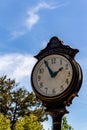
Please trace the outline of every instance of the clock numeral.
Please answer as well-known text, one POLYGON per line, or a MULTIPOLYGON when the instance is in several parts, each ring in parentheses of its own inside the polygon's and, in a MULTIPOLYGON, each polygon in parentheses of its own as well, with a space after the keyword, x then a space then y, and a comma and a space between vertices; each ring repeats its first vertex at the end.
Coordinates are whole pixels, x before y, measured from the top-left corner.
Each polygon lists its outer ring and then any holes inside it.
POLYGON ((51 61, 52 64, 56 64, 56 58, 52 58, 51 61))
POLYGON ((68 75, 69 78, 71 74, 69 70, 68 75))
POLYGON ((64 86, 62 85, 61 84, 60 91, 64 91, 64 86))
POLYGON ((41 80, 41 76, 39 74, 37 78, 39 82, 41 80))
POLYGON ((60 65, 62 65, 62 59, 60 59, 60 65))
POLYGON ((45 88, 45 91, 47 95, 48 89, 49 88, 45 88))
POLYGON ((57 94, 56 93, 56 91, 54 87, 52 90, 53 95, 57 94))
POLYGON ((68 70, 68 64, 66 64, 65 67, 66 70, 68 70))
POLYGON ((69 82, 69 80, 67 78, 65 82, 68 84, 69 82))
POLYGON ((44 71, 44 69, 42 68, 41 69, 40 67, 39 72, 41 75, 44 71))
POLYGON ((41 89, 43 86, 43 82, 39 82, 41 83, 39 85, 41 89))

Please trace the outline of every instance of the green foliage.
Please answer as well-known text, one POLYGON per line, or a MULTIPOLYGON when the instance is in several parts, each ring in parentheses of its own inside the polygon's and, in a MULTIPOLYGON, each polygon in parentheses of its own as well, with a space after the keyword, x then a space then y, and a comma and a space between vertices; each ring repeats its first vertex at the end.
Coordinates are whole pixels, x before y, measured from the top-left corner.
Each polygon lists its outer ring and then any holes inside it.
POLYGON ((14 130, 43 130, 43 128, 40 122, 38 122, 38 117, 34 116, 36 115, 30 114, 30 116, 26 116, 22 117, 17 121, 15 125, 14 130))
MULTIPOLYGON (((36 98, 34 94, 27 91, 23 89, 18 87, 18 85, 15 81, 15 80, 8 79, 6 78, 8 77, 4 76, 0 78, 0 114, 0 130, 43 130, 43 128, 41 124, 41 122, 47 119, 47 116, 44 110, 44 108, 40 102, 36 100, 36 98)), ((66 117, 63 117, 62 122, 62 130, 73 130, 73 128, 68 124, 67 119, 66 117)))
POLYGON ((68 119, 64 116, 62 120, 62 125, 61 123, 62 129, 60 130, 75 130, 68 124, 67 120, 68 119))
POLYGON ((28 91, 21 88, 18 88, 18 84, 14 81, 16 80, 7 79, 7 78, 8 77, 4 76, 0 78, 0 113, 3 113, 4 115, 8 115, 9 120, 10 118, 11 124, 11 129, 13 130, 14 125, 18 119, 19 119, 21 115, 22 117, 26 115, 29 116, 31 114, 33 114, 38 117, 38 121, 40 122, 46 120, 47 118, 46 114, 45 114, 43 106, 37 101, 35 95, 32 93, 28 92, 28 91))
POLYGON ((0 113, 0 130, 11 130, 10 127, 10 120, 6 118, 3 114, 0 113))

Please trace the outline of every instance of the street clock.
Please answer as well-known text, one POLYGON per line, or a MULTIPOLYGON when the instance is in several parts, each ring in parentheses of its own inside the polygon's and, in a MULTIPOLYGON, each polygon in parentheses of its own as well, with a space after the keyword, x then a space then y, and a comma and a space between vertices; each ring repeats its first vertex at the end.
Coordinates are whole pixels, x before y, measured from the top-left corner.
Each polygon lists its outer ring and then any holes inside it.
POLYGON ((34 57, 38 60, 34 67, 32 71, 31 78, 32 87, 35 93, 37 98, 41 100, 45 106, 55 108, 62 105, 66 106, 71 104, 73 98, 78 95, 78 92, 81 86, 82 80, 82 71, 80 66, 76 61, 74 58, 76 54, 78 51, 78 49, 74 49, 69 46, 65 45, 64 44, 60 39, 56 37, 52 37, 48 43, 45 49, 41 50, 39 54, 34 57))

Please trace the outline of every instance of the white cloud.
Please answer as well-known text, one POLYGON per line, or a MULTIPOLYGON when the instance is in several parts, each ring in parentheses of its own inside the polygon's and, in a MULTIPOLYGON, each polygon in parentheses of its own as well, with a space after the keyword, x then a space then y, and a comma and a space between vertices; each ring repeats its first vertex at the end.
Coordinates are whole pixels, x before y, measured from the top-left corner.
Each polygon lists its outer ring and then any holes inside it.
POLYGON ((40 19, 39 11, 43 9, 47 9, 51 10, 65 6, 70 3, 64 2, 66 3, 60 3, 56 2, 58 3, 52 2, 54 3, 48 2, 43 2, 43 1, 39 3, 35 6, 29 9, 27 13, 26 26, 29 28, 27 29, 31 29, 37 22, 38 24, 38 22, 40 19))
POLYGON ((23 80, 23 79, 27 77, 29 78, 31 73, 32 68, 35 63, 35 59, 30 55, 15 54, 9 54, 5 55, 0 55, 0 62, 1 60, 0 65, 0 76, 6 75, 10 78, 14 78, 19 82, 23 80))
POLYGON ((27 32, 22 30, 23 31, 19 31, 15 30, 16 31, 12 31, 10 35, 11 35, 11 40, 12 40, 20 36, 22 36, 27 32))
POLYGON ((53 9, 57 8, 57 5, 44 2, 42 2, 38 4, 34 7, 29 10, 28 9, 27 15, 28 13, 28 16, 26 20, 26 25, 28 28, 29 29, 30 29, 39 21, 40 17, 38 13, 41 9, 53 9))
POLYGON ((38 13, 41 9, 55 9, 56 7, 56 5, 47 3, 46 2, 43 2, 39 3, 35 6, 31 8, 27 11, 27 17, 28 18, 24 19, 24 23, 22 27, 21 26, 21 30, 13 30, 10 34, 11 39, 9 40, 12 40, 19 37, 19 36, 23 36, 24 35, 36 24, 37 24, 40 19, 40 17, 38 13), (23 31, 22 29, 23 27, 23 31))
POLYGON ((45 2, 41 2, 37 4, 37 5, 30 8, 25 15, 27 15, 23 21, 22 20, 21 30, 18 29, 17 31, 17 29, 13 30, 10 34, 10 38, 11 36, 10 40, 14 40, 14 39, 24 35, 30 30, 31 30, 33 26, 39 22, 40 18, 39 12, 43 9, 46 9, 53 10, 57 8, 59 8, 63 6, 66 6, 68 4, 66 3, 60 3, 56 2, 58 3, 54 3, 48 2, 49 3, 45 2))

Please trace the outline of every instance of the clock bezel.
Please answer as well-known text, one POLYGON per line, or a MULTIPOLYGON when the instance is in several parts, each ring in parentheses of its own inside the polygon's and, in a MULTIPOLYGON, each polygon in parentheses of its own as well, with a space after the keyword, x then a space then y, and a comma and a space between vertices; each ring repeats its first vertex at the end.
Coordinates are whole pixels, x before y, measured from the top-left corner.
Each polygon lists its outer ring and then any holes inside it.
POLYGON ((76 76, 77 78, 78 74, 78 68, 77 68, 75 60, 73 59, 68 55, 67 55, 60 53, 55 54, 57 53, 52 53, 54 54, 49 54, 44 57, 38 61, 37 62, 34 67, 31 74, 31 83, 34 91, 37 97, 38 98, 42 100, 42 101, 51 102, 55 101, 56 100, 62 100, 69 96, 72 92, 74 89, 73 85, 74 87, 74 85, 78 80, 79 79, 74 77, 76 76), (57 95, 53 96, 47 96, 40 93, 37 89, 33 82, 33 77, 34 71, 39 62, 44 58, 48 56, 50 56, 51 55, 60 55, 67 59, 68 60, 72 67, 72 72, 73 70, 72 75, 72 79, 69 85, 66 90, 65 90, 61 93, 57 95))

